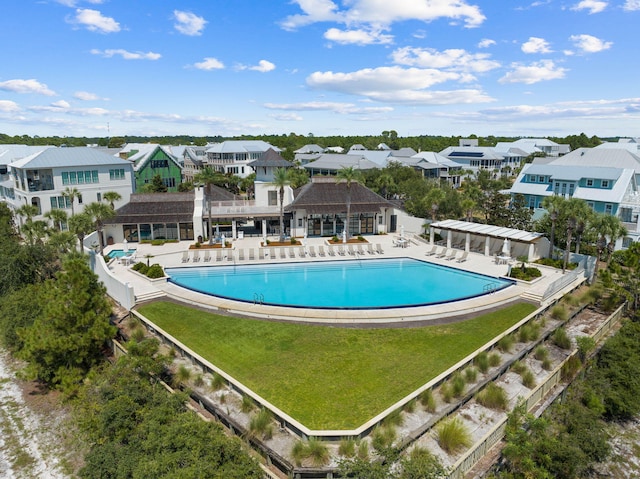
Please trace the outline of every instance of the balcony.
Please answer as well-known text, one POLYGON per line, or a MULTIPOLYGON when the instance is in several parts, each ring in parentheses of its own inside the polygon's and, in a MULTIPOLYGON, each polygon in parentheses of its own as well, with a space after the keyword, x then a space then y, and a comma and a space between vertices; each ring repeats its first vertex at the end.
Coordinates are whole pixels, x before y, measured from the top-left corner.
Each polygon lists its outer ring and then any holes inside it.
MULTIPOLYGON (((234 201, 218 201, 212 202, 211 207, 212 216, 247 216, 271 214, 278 216, 280 211, 279 206, 257 206, 255 200, 236 200, 234 201)), ((205 202, 205 205, 203 213, 208 215, 208 206, 205 202)))

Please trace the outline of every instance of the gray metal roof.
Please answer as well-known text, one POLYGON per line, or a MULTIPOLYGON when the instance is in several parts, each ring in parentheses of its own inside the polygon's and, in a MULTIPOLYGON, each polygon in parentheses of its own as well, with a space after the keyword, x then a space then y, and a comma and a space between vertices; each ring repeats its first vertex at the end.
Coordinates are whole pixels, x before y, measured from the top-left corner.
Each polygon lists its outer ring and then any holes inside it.
POLYGON ((19 159, 27 157, 49 148, 56 148, 53 146, 32 146, 28 145, 6 144, 2 144, 0 147, 0 164, 7 165, 19 159))
POLYGON ((100 166, 110 165, 128 167, 132 165, 131 161, 118 158, 90 147, 73 147, 71 148, 50 148, 11 163, 11 168, 22 168, 35 169, 65 167, 77 167, 100 166))
POLYGON ((276 151, 281 151, 279 148, 275 147, 264 141, 260 140, 231 140, 211 145, 207 150, 208 153, 229 153, 260 152, 264 152, 269 149, 273 149, 276 151))
POLYGON ((311 169, 338 170, 345 167, 352 167, 363 170, 370 169, 379 168, 379 165, 370 161, 362 155, 356 154, 322 154, 318 159, 305 165, 304 168, 311 169))
POLYGON ((577 168, 575 166, 559 165, 552 163, 547 165, 532 164, 525 170, 527 174, 541 175, 550 176, 554 179, 560 179, 577 181, 583 178, 589 178, 611 180, 617 180, 623 172, 622 168, 588 166, 577 168))
POLYGON ((567 165, 581 168, 588 167, 602 167, 604 166, 618 168, 631 168, 640 174, 640 156, 622 148, 613 149, 605 148, 579 148, 549 163, 551 165, 567 165))

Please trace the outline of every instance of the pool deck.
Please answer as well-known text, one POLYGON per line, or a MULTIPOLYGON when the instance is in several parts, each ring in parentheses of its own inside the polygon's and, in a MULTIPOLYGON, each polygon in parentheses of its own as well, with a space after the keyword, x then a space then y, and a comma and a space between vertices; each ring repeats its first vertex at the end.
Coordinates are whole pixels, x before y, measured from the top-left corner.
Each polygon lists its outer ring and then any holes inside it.
MULTIPOLYGON (((132 285, 137 303, 161 298, 174 300, 224 313, 274 320, 348 325, 402 323, 408 326, 420 322, 442 323, 458 320, 511 303, 526 300, 538 304, 549 284, 562 276, 561 271, 551 268, 539 267, 544 276, 531 284, 519 283, 497 292, 470 299, 434 305, 403 308, 360 310, 295 308, 265 305, 229 300, 191 291, 169 282, 157 281, 153 282, 130 270, 129 266, 116 259, 109 262, 110 271, 121 280, 132 285)), ((128 244, 137 251, 135 261, 146 261, 146 256, 150 255, 149 264, 158 263, 164 267, 225 266, 236 264, 286 263, 317 261, 334 261, 360 259, 408 257, 496 277, 506 275, 509 267, 516 263, 497 264, 494 258, 471 252, 463 263, 427 254, 432 248, 429 244, 414 240, 403 248, 393 245, 398 236, 390 234, 365 237, 373 245, 380 244, 385 253, 379 254, 321 256, 317 254, 320 245, 327 249, 326 238, 310 238, 301 240, 307 253, 304 257, 299 257, 299 245, 295 247, 295 258, 281 258, 278 251, 282 247, 266 247, 264 260, 257 259, 262 237, 245 238, 234 241, 232 248, 226 248, 222 262, 213 258, 206 263, 203 259, 205 249, 199 249, 200 261, 194 263, 190 257, 194 250, 189 250, 189 261, 183 263, 183 255, 194 242, 167 243, 161 246, 154 246, 150 244, 128 244), (247 261, 249 247, 254 249, 257 260, 247 261), (244 249, 245 261, 237 261, 238 249, 244 249), (310 245, 314 247, 317 256, 308 255, 310 245), (270 249, 276 250, 276 259, 270 256, 270 249), (226 259, 232 250, 234 261, 226 259)), ((117 243, 105 248, 105 254, 114 249, 122 249, 123 245, 117 243)), ((385 278, 371 278, 383 282, 385 278)))

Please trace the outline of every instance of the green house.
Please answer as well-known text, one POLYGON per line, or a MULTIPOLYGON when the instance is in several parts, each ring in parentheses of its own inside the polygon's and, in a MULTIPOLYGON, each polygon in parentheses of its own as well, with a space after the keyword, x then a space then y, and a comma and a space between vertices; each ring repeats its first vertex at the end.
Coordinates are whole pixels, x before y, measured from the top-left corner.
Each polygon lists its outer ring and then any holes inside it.
POLYGON ((121 158, 130 160, 134 163, 135 183, 135 189, 137 192, 142 191, 144 186, 152 182, 153 178, 158 174, 161 178, 163 183, 169 192, 178 192, 178 186, 182 180, 182 167, 179 163, 178 158, 172 154, 169 147, 156 144, 129 144, 118 154, 121 158))

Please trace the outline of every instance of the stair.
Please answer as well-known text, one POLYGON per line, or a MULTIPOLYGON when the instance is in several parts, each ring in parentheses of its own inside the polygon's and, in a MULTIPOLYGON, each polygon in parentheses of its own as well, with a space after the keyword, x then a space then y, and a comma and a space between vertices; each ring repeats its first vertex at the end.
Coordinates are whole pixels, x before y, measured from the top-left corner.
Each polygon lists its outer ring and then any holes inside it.
POLYGON ((166 294, 164 291, 156 290, 156 291, 144 293, 135 296, 135 302, 138 303, 151 300, 160 298, 166 296, 166 294))

